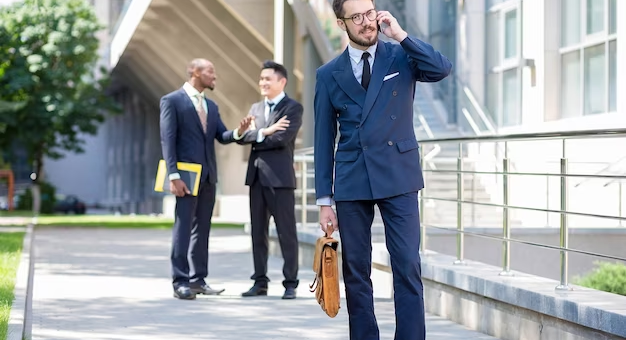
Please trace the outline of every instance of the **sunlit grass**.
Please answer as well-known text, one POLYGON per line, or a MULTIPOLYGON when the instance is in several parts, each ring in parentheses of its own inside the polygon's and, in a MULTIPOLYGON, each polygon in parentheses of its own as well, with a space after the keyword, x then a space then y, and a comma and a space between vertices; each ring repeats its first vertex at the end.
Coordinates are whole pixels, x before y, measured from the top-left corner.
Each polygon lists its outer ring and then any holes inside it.
MULTIPOLYGON (((162 217, 145 215, 40 215, 36 221, 37 227, 48 227, 53 226, 57 227, 61 226, 68 227, 91 227, 114 228, 140 228, 167 229, 173 227, 174 219, 162 217)), ((0 214, 0 216, 16 217, 20 216, 25 218, 21 223, 31 223, 32 213, 25 212, 19 216, 17 212, 13 212, 8 214, 0 214)), ((213 223, 211 228, 242 228, 244 224, 232 223, 213 223)))
POLYGON ((7 336, 9 315, 14 296, 13 292, 15 283, 17 269, 19 265, 23 241, 24 233, 20 232, 0 232, 0 340, 5 340, 7 336))

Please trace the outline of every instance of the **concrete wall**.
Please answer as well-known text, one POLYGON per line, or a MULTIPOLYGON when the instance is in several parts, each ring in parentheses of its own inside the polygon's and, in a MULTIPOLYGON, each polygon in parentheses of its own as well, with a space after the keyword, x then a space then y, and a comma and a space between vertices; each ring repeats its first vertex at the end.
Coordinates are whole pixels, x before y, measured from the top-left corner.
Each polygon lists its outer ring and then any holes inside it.
POLYGON ((273 44, 274 38, 274 0, 219 0, 227 4, 243 19, 261 35, 266 40, 271 44, 273 44))

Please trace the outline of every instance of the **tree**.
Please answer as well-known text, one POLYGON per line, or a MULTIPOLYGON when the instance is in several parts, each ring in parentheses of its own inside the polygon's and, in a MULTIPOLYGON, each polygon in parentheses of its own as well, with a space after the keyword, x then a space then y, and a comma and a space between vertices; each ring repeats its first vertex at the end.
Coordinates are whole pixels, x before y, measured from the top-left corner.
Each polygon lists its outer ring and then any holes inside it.
POLYGON ((91 4, 84 0, 26 0, 0 8, 0 62, 0 107, 0 125, 4 125, 5 131, 0 134, 0 150, 6 150, 15 144, 25 149, 36 174, 35 185, 41 180, 44 156, 54 159, 62 158, 65 152, 84 153, 82 134, 96 134, 99 125, 107 115, 120 112, 119 107, 105 91, 109 83, 108 72, 102 68, 98 69, 99 41, 96 34, 104 28, 98 21, 91 4))

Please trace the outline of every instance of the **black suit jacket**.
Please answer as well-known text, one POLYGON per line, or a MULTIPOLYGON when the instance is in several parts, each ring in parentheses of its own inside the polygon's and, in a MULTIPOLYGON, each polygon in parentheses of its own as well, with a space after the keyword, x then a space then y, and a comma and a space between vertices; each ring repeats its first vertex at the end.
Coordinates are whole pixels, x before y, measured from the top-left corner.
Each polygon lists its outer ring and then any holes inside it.
POLYGON ((265 105, 263 101, 253 104, 249 114, 254 116, 256 128, 245 133, 239 144, 252 144, 245 184, 250 186, 258 179, 263 186, 277 188, 296 188, 296 181, 293 163, 294 159, 295 140, 302 123, 303 108, 301 104, 285 95, 285 97, 278 103, 266 123, 264 116, 265 105), (277 132, 267 137, 260 143, 256 142, 259 129, 270 126, 275 123, 283 116, 287 116, 290 125, 286 130, 277 132))
POLYGON ((233 131, 227 130, 220 117, 218 106, 209 99, 205 99, 207 103, 207 133, 203 132, 200 120, 192 101, 182 88, 163 96, 160 101, 160 132, 163 157, 167 165, 168 173, 178 172, 176 162, 186 162, 202 164, 201 182, 208 181, 214 185, 217 181, 217 171, 214 139, 223 144, 234 142, 233 131))

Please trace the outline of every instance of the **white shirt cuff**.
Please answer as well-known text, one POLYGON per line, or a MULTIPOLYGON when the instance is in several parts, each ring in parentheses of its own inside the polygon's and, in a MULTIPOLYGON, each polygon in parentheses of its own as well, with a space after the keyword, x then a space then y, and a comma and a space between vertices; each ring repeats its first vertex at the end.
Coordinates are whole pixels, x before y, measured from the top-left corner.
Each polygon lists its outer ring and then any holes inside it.
POLYGON ((238 129, 234 129, 233 132, 233 137, 235 140, 239 140, 244 136, 239 136, 238 131, 238 129))
POLYGON ((256 142, 259 143, 263 142, 265 138, 264 134, 263 136, 263 130, 265 129, 259 129, 258 132, 256 142))
POLYGON ((324 196, 326 197, 322 197, 316 200, 316 204, 319 206, 330 206, 334 205, 335 202, 334 201, 330 196, 324 196))
POLYGON ((179 173, 173 173, 169 174, 169 178, 170 182, 172 180, 180 179, 180 177, 179 173))

